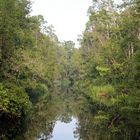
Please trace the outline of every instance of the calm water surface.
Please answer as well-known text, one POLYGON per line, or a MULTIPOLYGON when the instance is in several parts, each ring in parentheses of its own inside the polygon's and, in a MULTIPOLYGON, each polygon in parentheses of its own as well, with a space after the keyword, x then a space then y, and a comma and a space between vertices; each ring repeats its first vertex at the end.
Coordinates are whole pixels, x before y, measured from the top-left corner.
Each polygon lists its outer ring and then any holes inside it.
MULTIPOLYGON (((18 133, 18 135, 13 135, 13 134, 9 128, 9 126, 5 126, 4 130, 3 128, 3 134, 5 131, 5 137, 3 137, 0 140, 136 140, 140 140, 138 135, 135 139, 134 139, 127 135, 129 132, 129 128, 124 128, 122 127, 121 133, 117 133, 116 129, 113 130, 114 132, 110 131, 113 129, 106 128, 108 127, 103 127, 104 125, 97 126, 98 121, 95 124, 94 118, 94 114, 96 113, 94 109, 94 105, 89 104, 88 100, 85 97, 81 96, 76 97, 71 95, 71 96, 66 95, 62 96, 56 96, 46 103, 42 104, 36 104, 36 105, 32 113, 32 115, 26 124, 24 129, 22 133, 18 133), (128 133, 125 134, 124 132, 128 132, 128 133)), ((13 128, 14 132, 18 132, 18 128, 13 128)))
MULTIPOLYGON (((76 118, 72 117, 71 121, 68 123, 63 122, 59 120, 56 122, 53 130, 52 137, 47 140, 77 140, 79 139, 75 137, 74 134, 75 128, 76 130, 76 125, 78 121, 76 118)), ((41 133, 40 138, 36 139, 39 140, 46 139, 46 137, 42 134, 41 133)))
MULTIPOLYGON (((79 123, 77 113, 76 114, 77 110, 74 106, 76 106, 78 107, 76 102, 71 102, 72 99, 71 98, 67 98, 67 99, 62 97, 58 98, 55 98, 48 103, 45 110, 42 110, 42 115, 38 118, 39 119, 35 118, 35 124, 33 122, 33 125, 36 125, 36 120, 40 120, 39 125, 36 126, 34 127, 37 128, 36 135, 36 137, 34 137, 34 140, 78 140, 79 138, 79 136, 77 132, 77 128, 79 123), (39 126, 41 127, 39 128, 38 126, 39 126)), ((32 129, 31 127, 29 134, 33 134, 32 129)), ((39 110, 37 114, 38 114, 40 112, 39 110)), ((36 115, 36 116, 37 117, 39 115, 36 115)), ((31 126, 30 124, 29 128, 31 126)))
POLYGON ((52 136, 54 137, 50 138, 50 140, 77 140, 79 139, 74 137, 74 132, 76 128, 77 120, 76 118, 72 118, 72 121, 68 123, 60 122, 62 121, 57 121, 53 130, 52 136))

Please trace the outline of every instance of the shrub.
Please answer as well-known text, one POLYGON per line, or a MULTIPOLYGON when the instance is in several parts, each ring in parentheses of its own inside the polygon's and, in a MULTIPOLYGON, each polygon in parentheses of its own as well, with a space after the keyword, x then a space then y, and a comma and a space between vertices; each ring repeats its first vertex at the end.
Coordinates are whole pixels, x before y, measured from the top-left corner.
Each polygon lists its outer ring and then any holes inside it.
POLYGON ((31 88, 33 87, 26 88, 26 92, 28 93, 30 100, 32 103, 37 103, 35 102, 39 101, 39 99, 46 95, 47 96, 48 96, 47 92, 48 94, 48 89, 47 85, 39 83, 39 84, 35 86, 37 87, 31 88))
POLYGON ((109 99, 111 99, 115 93, 115 92, 114 88, 110 85, 106 85, 102 86, 92 86, 90 89, 90 91, 89 96, 93 99, 91 100, 96 101, 102 103, 108 103, 109 99))
POLYGON ((4 116, 12 118, 13 117, 20 118, 26 116, 31 106, 31 104, 29 100, 29 98, 25 92, 24 93, 23 89, 16 86, 8 87, 10 86, 5 86, 2 84, 0 84, 0 116, 4 115, 2 114, 7 114, 4 116))

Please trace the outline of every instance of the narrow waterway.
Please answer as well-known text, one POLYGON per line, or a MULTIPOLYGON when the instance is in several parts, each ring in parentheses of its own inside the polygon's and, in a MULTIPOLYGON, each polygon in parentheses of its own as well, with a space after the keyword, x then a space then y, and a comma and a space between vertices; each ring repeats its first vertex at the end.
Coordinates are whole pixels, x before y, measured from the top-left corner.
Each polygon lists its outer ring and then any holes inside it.
MULTIPOLYGON (((94 121, 94 115, 96 114, 95 105, 91 104, 90 104, 89 100, 82 96, 83 95, 75 96, 75 94, 63 94, 61 95, 56 95, 52 97, 49 101, 35 104, 33 111, 32 109, 32 114, 26 122, 24 127, 20 127, 23 129, 18 135, 14 135, 9 131, 10 132, 6 135, 10 137, 11 138, 5 139, 1 139, 4 140, 119 140, 117 139, 124 140, 136 140, 130 138, 128 134, 128 136, 123 133, 119 133, 119 136, 116 130, 114 128, 114 132, 111 132, 109 128, 104 129, 104 124, 97 127, 97 122, 94 121)), ((20 131, 18 130, 20 129, 16 130, 16 126, 14 131, 20 131)), ((8 128, 6 127, 5 127, 4 131, 8 128)), ((129 130, 129 128, 125 130, 129 130)), ((140 139, 135 139, 138 140, 140 139)))
POLYGON ((76 123, 77 125, 78 121, 76 118, 72 117, 72 120, 68 123, 63 122, 59 121, 56 122, 54 129, 53 128, 52 138, 49 139, 51 140, 78 140, 78 138, 75 138, 74 133, 74 132, 76 128, 76 123))
POLYGON ((85 98, 81 96, 78 97, 63 95, 55 97, 53 97, 45 106, 43 105, 40 109, 40 106, 36 106, 37 111, 36 109, 33 113, 33 115, 30 122, 27 126, 27 128, 25 132, 23 134, 22 138, 28 140, 77 140, 82 139, 81 134, 80 122, 78 121, 84 121, 81 119, 84 119, 89 118, 90 114, 91 113, 87 113, 90 112, 86 102, 85 98))
MULTIPOLYGON (((76 118, 72 117, 70 122, 66 123, 58 120, 55 124, 55 127, 54 127, 51 137, 47 140, 78 140, 78 138, 75 134, 76 127, 78 123, 78 120, 76 118)), ((41 134, 37 140, 42 140, 48 138, 43 134, 41 134)))

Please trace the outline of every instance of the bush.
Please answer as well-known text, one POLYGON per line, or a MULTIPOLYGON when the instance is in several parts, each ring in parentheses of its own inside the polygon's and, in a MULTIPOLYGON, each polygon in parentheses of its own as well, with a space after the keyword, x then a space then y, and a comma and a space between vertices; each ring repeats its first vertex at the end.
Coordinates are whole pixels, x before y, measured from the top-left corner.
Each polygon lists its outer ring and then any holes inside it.
POLYGON ((31 106, 31 104, 29 100, 29 98, 25 92, 24 93, 23 89, 16 86, 8 87, 10 86, 5 86, 2 84, 0 84, 0 116, 4 115, 3 114, 7 117, 13 117, 20 118, 26 116, 31 106))
POLYGON ((90 87, 90 90, 89 95, 95 103, 95 101, 98 102, 107 104, 109 100, 113 97, 115 93, 115 89, 110 85, 106 85, 102 86, 94 86, 90 87))
POLYGON ((28 94, 31 102, 34 103, 38 102, 40 98, 44 97, 45 95, 48 96, 49 96, 48 93, 48 89, 47 85, 43 84, 39 83, 41 84, 36 85, 36 87, 32 87, 34 88, 30 87, 26 88, 26 91, 28 94))

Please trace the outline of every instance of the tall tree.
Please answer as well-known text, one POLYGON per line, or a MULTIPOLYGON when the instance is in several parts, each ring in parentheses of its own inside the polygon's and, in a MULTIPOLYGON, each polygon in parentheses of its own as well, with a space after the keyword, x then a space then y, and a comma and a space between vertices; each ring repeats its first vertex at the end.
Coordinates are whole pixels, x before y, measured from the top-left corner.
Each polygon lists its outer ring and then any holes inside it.
POLYGON ((4 71, 9 70, 14 60, 13 59, 13 58, 16 48, 21 47, 22 47, 25 34, 25 30, 29 29, 28 28, 27 26, 28 20, 28 15, 30 11, 30 2, 27 0, 5 0, 1 0, 0 3, 0 42, 0 47, 1 57, 0 61, 1 65, 1 71, 4 71))

